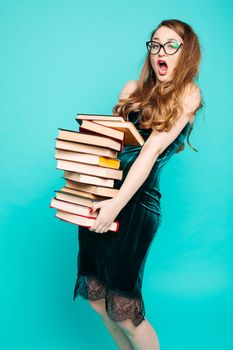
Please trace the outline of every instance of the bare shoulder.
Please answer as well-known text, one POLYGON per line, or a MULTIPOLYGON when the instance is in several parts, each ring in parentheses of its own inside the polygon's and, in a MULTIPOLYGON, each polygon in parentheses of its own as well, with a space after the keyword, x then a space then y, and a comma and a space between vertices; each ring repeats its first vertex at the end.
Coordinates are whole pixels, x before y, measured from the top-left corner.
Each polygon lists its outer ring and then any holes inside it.
POLYGON ((196 111, 202 106, 201 99, 202 101, 201 91, 199 86, 193 82, 191 82, 186 85, 182 98, 182 102, 184 106, 188 108, 188 111, 190 111, 190 122, 193 126, 196 111))
POLYGON ((186 85, 186 87, 185 92, 187 93, 200 92, 200 89, 198 85, 192 81, 190 82, 186 85))
POLYGON ((193 82, 192 82, 188 84, 187 85, 185 91, 185 96, 191 96, 197 99, 201 100, 201 91, 199 86, 193 82))
POLYGON ((119 99, 127 99, 128 97, 138 86, 139 81, 137 80, 130 80, 128 81, 127 81, 119 95, 119 99))

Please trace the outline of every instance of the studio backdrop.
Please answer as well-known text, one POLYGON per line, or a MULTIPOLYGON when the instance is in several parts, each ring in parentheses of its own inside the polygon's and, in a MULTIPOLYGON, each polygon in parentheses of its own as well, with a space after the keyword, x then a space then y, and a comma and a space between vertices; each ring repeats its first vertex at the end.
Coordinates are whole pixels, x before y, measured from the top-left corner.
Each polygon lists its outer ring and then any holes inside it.
POLYGON ((55 210, 49 207, 51 199, 64 184, 63 171, 56 169, 55 142, 59 128, 78 130, 78 125, 75 119, 77 113, 111 114, 120 92, 127 81, 137 79, 147 54, 145 42, 150 39, 151 31, 164 19, 179 19, 191 25, 199 37, 202 50, 201 68, 198 83, 203 94, 204 107, 197 115, 190 142, 199 152, 195 152, 186 144, 184 151, 176 154, 163 171, 161 176, 162 208, 162 223, 151 248, 146 266, 143 289, 147 318, 157 331, 162 350, 232 349, 233 298, 232 271, 232 175, 232 155, 233 105, 232 62, 233 48, 231 35, 232 31, 233 5, 231 1, 210 0, 182 1, 120 0, 116 1, 34 0, 2 0, 0 10, 0 63, 1 74, 0 83, 1 162, 0 183, 1 202, 0 211, 0 346, 2 350, 63 350, 92 349, 117 349, 112 339, 98 316, 81 297, 73 301, 73 290, 76 277, 76 262, 78 250, 78 227, 74 225, 55 218, 55 210))

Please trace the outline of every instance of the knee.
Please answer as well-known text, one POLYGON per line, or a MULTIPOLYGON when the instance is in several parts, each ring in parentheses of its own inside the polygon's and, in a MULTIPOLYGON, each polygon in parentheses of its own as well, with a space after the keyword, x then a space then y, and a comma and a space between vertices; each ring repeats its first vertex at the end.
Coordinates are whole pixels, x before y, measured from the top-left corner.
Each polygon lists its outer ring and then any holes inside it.
POLYGON ((119 321, 116 322, 118 326, 122 329, 125 334, 129 336, 133 336, 135 331, 136 326, 133 323, 131 319, 127 319, 129 320, 119 321))
POLYGON ((101 316, 103 317, 107 317, 106 316, 105 300, 104 299, 101 299, 97 300, 89 300, 89 303, 92 309, 101 316))

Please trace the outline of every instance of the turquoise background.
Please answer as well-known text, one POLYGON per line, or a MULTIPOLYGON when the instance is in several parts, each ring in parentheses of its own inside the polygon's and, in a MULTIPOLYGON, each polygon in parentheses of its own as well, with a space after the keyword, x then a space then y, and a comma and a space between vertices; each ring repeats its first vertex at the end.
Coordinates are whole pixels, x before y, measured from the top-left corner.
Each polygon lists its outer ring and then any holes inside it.
POLYGON ((231 1, 137 1, 126 0, 110 1, 14 1, 1 1, 0 16, 1 75, 0 80, 1 161, 0 262, 0 345, 3 350, 92 349, 118 349, 96 313, 80 297, 73 302, 73 290, 76 277, 76 259, 78 250, 77 227, 54 217, 55 209, 48 208, 55 191, 65 184, 61 170, 57 170, 54 156, 55 138, 60 128, 77 130, 76 113, 110 114, 123 86, 128 80, 137 79, 146 55, 145 41, 149 40, 152 29, 163 19, 177 18, 191 24, 199 36, 203 54, 199 82, 203 95, 205 107, 198 115, 190 140, 200 153, 193 152, 186 143, 185 151, 175 155, 164 170, 161 180, 163 222, 151 249, 146 267, 143 289, 147 318, 158 332, 161 350, 233 349, 232 326, 233 321, 232 252, 232 171, 232 62, 233 48, 231 35, 233 14, 233 6, 231 1))

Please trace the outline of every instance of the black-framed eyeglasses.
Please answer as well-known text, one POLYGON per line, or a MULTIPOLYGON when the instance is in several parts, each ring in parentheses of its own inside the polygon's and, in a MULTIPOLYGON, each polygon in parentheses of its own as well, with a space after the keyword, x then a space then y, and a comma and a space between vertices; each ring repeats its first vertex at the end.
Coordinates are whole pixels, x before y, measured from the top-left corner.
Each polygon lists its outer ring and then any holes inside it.
POLYGON ((147 41, 146 44, 147 49, 150 54, 154 55, 159 53, 162 47, 163 47, 164 52, 169 55, 171 55, 175 54, 178 50, 183 44, 183 43, 176 41, 169 41, 163 44, 158 43, 160 42, 155 41, 151 40, 153 41, 147 41))

